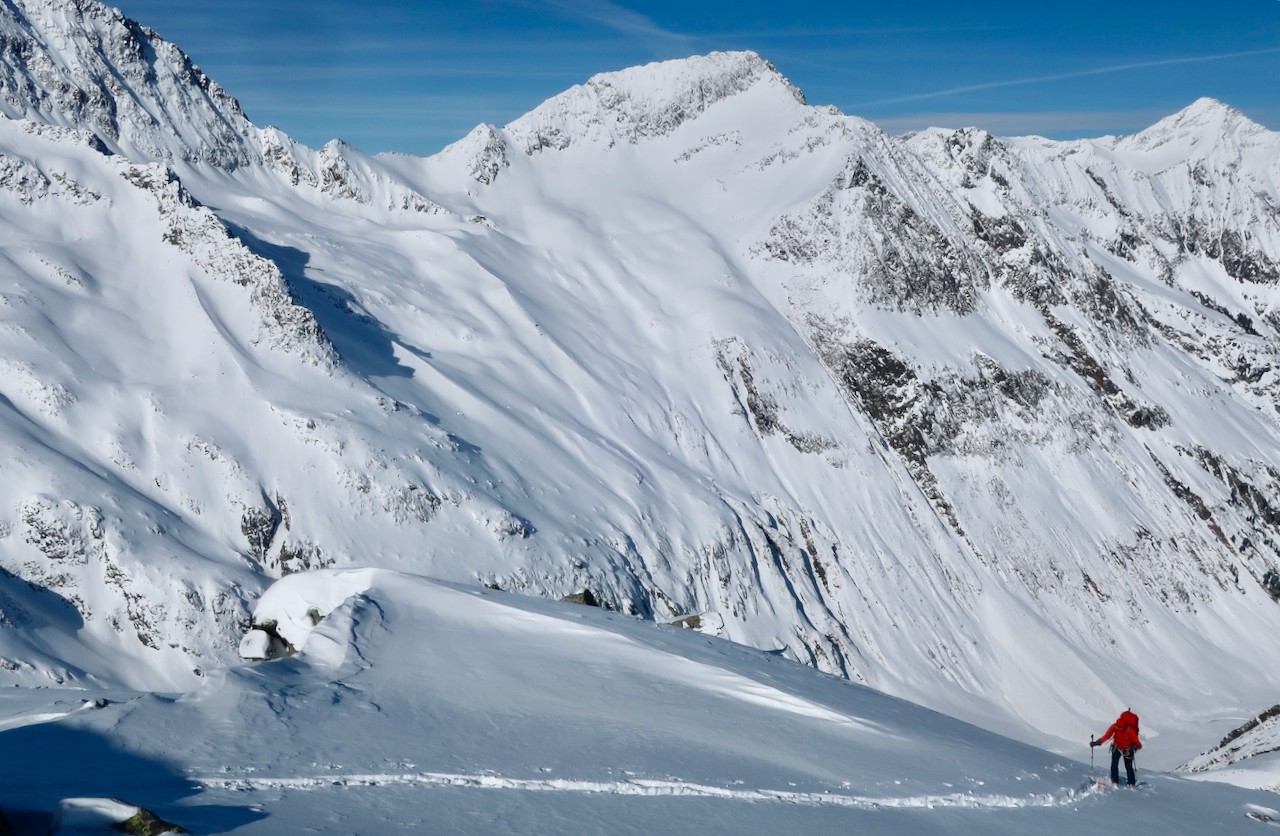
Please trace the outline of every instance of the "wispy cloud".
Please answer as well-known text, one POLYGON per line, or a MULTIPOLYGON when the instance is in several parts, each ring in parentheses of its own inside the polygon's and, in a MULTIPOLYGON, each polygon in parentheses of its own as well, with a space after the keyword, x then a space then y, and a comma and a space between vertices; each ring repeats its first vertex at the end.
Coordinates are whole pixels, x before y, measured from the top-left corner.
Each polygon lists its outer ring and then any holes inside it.
POLYGON ((565 17, 589 21, 624 35, 635 36, 667 43, 689 44, 695 39, 691 36, 665 28, 648 16, 608 0, 525 0, 527 5, 548 9, 565 17))
POLYGON ((720 37, 787 39, 801 39, 809 42, 837 38, 864 36, 884 37, 903 36, 908 37, 925 34, 945 34, 951 36, 961 33, 988 33, 1001 31, 1001 27, 986 24, 958 26, 954 25, 918 25, 896 24, 894 25, 866 26, 834 25, 820 26, 780 26, 776 28, 743 28, 719 30, 712 33, 720 37))
POLYGON ((1227 60, 1273 54, 1280 54, 1280 48, 1265 49, 1209 55, 1191 56, 1113 65, 1075 71, 953 87, 940 90, 857 103, 851 107, 857 108, 902 103, 986 90, 1033 84, 1165 66, 1227 60))

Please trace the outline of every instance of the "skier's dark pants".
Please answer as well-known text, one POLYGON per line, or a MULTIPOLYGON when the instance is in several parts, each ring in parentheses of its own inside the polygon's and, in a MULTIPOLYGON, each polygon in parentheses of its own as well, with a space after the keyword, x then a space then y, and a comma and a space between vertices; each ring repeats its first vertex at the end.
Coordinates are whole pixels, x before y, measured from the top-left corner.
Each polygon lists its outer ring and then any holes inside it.
POLYGON ((1123 755, 1126 770, 1127 784, 1131 786, 1135 785, 1136 781, 1136 777, 1134 765, 1134 753, 1131 751, 1123 751, 1113 745, 1111 747, 1111 779, 1114 784, 1119 784, 1119 761, 1123 755))

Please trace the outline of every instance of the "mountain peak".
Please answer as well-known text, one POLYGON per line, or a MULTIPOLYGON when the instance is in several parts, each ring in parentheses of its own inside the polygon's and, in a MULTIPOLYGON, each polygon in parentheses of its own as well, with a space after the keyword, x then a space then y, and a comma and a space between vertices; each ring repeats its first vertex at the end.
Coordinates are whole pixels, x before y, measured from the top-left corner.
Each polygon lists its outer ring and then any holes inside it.
POLYGON ((1258 139, 1270 133, 1238 110, 1212 98, 1202 97, 1190 105, 1132 136, 1122 140, 1122 144, 1141 150, 1150 150, 1173 143, 1190 149, 1196 147, 1211 149, 1225 142, 1258 139))
POLYGON ((723 52, 655 63, 616 72, 599 74, 548 101, 508 125, 506 131, 527 154, 547 148, 562 149, 585 138, 606 144, 635 143, 644 138, 666 135, 718 103, 754 88, 768 88, 782 95, 786 101, 804 103, 803 94, 781 75, 771 63, 752 52, 723 52))
POLYGON ((1190 105, 1158 123, 1183 126, 1205 127, 1222 133, 1243 131, 1248 132, 1263 130, 1261 126, 1251 120, 1238 110, 1214 98, 1203 97, 1198 99, 1190 105))
POLYGON ((111 150, 137 160, 203 162, 230 169, 258 158, 247 138, 251 128, 237 101, 196 67, 185 53, 152 31, 95 0, 14 0, 0 5, 0 115, 91 131, 111 150))

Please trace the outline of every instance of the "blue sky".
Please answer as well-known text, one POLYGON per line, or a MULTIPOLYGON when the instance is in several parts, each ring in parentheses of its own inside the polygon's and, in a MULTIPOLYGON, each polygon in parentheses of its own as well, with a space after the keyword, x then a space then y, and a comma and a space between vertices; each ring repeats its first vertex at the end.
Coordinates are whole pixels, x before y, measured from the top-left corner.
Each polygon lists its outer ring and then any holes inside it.
POLYGON ((1190 3, 1125 0, 1067 2, 782 2, 778 0, 682 0, 644 3, 625 0, 260 0, 120 0, 118 8, 184 49, 202 69, 237 97, 254 123, 273 124, 312 147, 337 136, 368 152, 433 153, 483 121, 502 125, 597 72, 718 50, 752 49, 771 61, 815 103, 867 118, 893 133, 925 127, 978 125, 999 134, 1035 133, 1062 138, 1133 132, 1205 95, 1218 98, 1272 129, 1280 128, 1280 0, 1235 0, 1190 3))

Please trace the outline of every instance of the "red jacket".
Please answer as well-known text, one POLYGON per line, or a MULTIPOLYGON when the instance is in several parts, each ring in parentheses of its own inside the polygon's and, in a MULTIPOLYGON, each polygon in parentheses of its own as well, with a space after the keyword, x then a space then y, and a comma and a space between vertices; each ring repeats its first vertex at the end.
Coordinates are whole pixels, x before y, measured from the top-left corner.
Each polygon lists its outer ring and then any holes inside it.
POLYGON ((1126 709, 1097 742, 1101 743, 1113 738, 1113 743, 1118 749, 1125 750, 1130 748, 1141 749, 1143 745, 1139 739, 1139 719, 1137 715, 1126 709))

